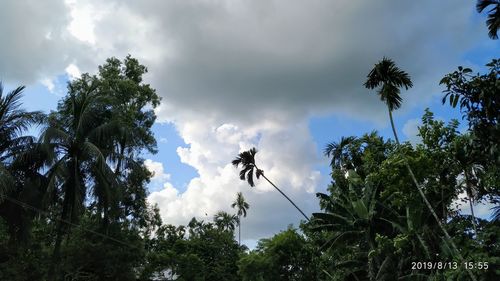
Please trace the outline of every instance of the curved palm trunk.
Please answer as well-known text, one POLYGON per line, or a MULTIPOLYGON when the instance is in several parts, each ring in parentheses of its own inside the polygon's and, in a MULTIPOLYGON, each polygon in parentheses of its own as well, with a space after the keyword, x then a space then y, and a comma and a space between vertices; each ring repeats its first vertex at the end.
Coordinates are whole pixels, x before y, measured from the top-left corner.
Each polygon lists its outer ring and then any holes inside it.
POLYGON ((400 144, 399 140, 395 127, 392 114, 392 110, 389 108, 388 108, 390 120, 391 125, 394 136, 396 141, 398 145, 400 144))
POLYGON ((277 190, 301 213, 308 222, 310 221, 310 220, 302 210, 286 195, 273 183, 263 174, 261 175, 277 190))
MULTIPOLYGON (((407 169, 413 182, 417 188, 417 189, 425 204, 435 219, 439 226, 443 232, 446 238, 459 258, 460 262, 464 262, 464 260, 458 249, 447 231, 444 227, 441 221, 434 210, 432 206, 423 192, 410 166, 406 160, 404 162, 407 169)), ((397 145, 399 146, 400 144, 394 124, 390 107, 389 109, 389 115, 392 128, 397 145)), ((470 270, 470 269, 466 268, 468 274, 473 281, 477 280, 470 270)))

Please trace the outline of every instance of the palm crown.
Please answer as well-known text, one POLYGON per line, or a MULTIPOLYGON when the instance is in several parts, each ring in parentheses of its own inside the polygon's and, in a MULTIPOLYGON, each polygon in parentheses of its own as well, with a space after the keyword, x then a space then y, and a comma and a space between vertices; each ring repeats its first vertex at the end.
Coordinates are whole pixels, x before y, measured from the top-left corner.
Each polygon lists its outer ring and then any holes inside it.
POLYGON ((478 0, 476 6, 477 11, 480 13, 489 6, 494 6, 488 12, 488 17, 486 22, 488 29, 489 33, 488 34, 491 39, 498 39, 498 31, 500 28, 500 0, 478 0))
POLYGON ((377 93, 380 95, 381 100, 385 102, 391 111, 400 108, 402 100, 399 88, 404 87, 406 89, 411 88, 413 84, 408 73, 398 68, 393 60, 385 57, 377 63, 367 76, 367 80, 364 85, 367 89, 373 89, 381 86, 377 93))
POLYGON ((256 174, 257 180, 264 172, 256 167, 255 162, 255 156, 257 152, 256 148, 251 148, 250 150, 242 152, 231 162, 236 168, 241 164, 243 168, 240 172, 240 180, 245 180, 246 179, 250 186, 253 187, 255 186, 253 175, 256 174))
POLYGON ((247 213, 247 209, 249 208, 249 205, 245 200, 242 193, 240 192, 238 192, 235 200, 231 205, 232 208, 237 208, 237 215, 240 216, 246 217, 247 213))

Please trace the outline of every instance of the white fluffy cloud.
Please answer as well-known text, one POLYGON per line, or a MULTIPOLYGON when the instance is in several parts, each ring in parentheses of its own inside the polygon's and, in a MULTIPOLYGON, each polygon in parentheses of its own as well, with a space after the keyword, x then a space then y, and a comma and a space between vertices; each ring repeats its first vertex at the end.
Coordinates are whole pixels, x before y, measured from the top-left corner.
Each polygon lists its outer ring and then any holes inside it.
POLYGON ((270 185, 261 178, 253 189, 247 183, 240 180, 238 170, 230 164, 239 152, 255 146, 259 147, 256 160, 267 176, 272 180, 300 206, 308 213, 315 209, 317 204, 313 193, 320 179, 320 174, 312 168, 318 161, 315 155, 315 148, 310 136, 305 122, 287 126, 264 124, 245 129, 241 128, 234 124, 225 123, 215 128, 211 120, 196 119, 179 128, 179 133, 190 144, 190 148, 177 148, 181 161, 196 168, 199 176, 191 180, 186 190, 182 192, 167 182, 163 190, 151 194, 148 200, 159 205, 162 217, 166 223, 185 224, 194 216, 203 219, 210 219, 219 210, 233 211, 230 207, 238 191, 242 191, 251 207, 245 220, 244 239, 256 239, 285 228, 290 223, 297 223, 302 216, 270 185))
POLYGON ((153 175, 151 179, 155 181, 165 181, 170 180, 170 174, 165 173, 163 165, 161 162, 157 162, 150 159, 145 159, 144 163, 146 167, 153 175))

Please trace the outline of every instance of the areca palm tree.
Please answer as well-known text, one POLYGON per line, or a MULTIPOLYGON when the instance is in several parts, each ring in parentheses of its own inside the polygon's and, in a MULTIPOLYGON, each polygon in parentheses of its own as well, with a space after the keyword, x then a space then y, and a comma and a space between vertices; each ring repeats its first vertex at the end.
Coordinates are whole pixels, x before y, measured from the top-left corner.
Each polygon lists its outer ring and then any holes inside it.
POLYGON ((248 183, 251 187, 255 187, 254 178, 254 173, 258 180, 261 176, 269 183, 282 195, 302 214, 307 221, 309 221, 309 219, 301 209, 282 191, 272 182, 264 175, 264 171, 258 168, 255 162, 255 156, 257 152, 256 148, 251 148, 250 150, 242 152, 231 162, 237 168, 241 163, 242 169, 240 172, 240 180, 245 180, 246 179, 248 183))
POLYGON ((368 75, 364 86, 369 89, 379 88, 377 92, 381 99, 387 106, 392 129, 395 139, 399 144, 399 141, 393 120, 392 111, 397 110, 401 105, 402 99, 400 95, 400 88, 403 87, 407 90, 413 86, 413 84, 408 73, 398 68, 395 63, 390 59, 385 57, 379 62, 378 62, 368 75))
POLYGON ((246 217, 247 213, 247 209, 248 210, 250 206, 249 205, 245 200, 242 193, 238 192, 235 200, 231 205, 232 208, 237 208, 238 222, 237 220, 239 230, 238 231, 239 245, 241 245, 241 216, 246 217))
POLYGON ((490 6, 490 5, 494 7, 488 11, 488 18, 486 22, 489 31, 488 34, 491 39, 498 39, 498 31, 500 28, 500 0, 478 0, 476 4, 476 8, 478 12, 479 13, 483 12, 486 8, 490 6))
POLYGON ((325 156, 330 157, 331 155, 332 159, 330 165, 332 168, 336 166, 349 169, 349 167, 343 167, 348 163, 345 163, 346 158, 345 155, 345 151, 346 147, 350 144, 355 140, 356 140, 356 137, 352 136, 348 137, 341 137, 341 140, 338 142, 332 142, 328 144, 327 145, 324 151, 325 156))
POLYGON ((234 232, 236 224, 238 224, 239 218, 235 215, 230 214, 224 211, 218 211, 214 216, 214 222, 217 227, 222 230, 234 232))
POLYGON ((52 265, 49 271, 49 279, 54 278, 55 270, 59 260, 61 243, 64 234, 70 225, 80 217, 83 209, 87 194, 91 194, 97 200, 98 214, 104 215, 105 220, 113 202, 114 191, 112 187, 118 184, 115 174, 106 161, 107 149, 117 126, 108 122, 103 123, 98 113, 99 95, 94 92, 95 88, 91 87, 85 92, 72 94, 61 104, 58 112, 51 115, 49 119, 49 123, 41 135, 41 141, 50 155, 50 166, 47 171, 48 183, 47 191, 55 202, 62 204, 56 234, 52 265))
MULTIPOLYGON (((400 144, 394 123, 392 113, 392 111, 397 109, 401 106, 402 100, 400 93, 400 88, 404 87, 406 89, 411 88, 413 85, 409 74, 397 67, 394 61, 385 57, 377 63, 367 76, 367 79, 363 86, 369 89, 379 88, 377 92, 383 102, 387 105, 388 109, 391 126, 397 144, 400 144)), ((405 165, 411 178, 424 202, 455 251, 461 260, 463 260, 456 246, 437 215, 435 211, 429 202, 409 165, 405 160, 405 165)), ((475 278, 469 270, 466 270, 474 281, 475 278)))

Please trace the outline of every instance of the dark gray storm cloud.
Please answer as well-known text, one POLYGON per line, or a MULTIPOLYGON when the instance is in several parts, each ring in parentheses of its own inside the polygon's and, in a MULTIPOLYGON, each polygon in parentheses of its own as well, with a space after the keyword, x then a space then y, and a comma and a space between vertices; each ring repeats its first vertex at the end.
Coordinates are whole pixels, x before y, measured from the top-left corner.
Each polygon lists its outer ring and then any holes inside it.
POLYGON ((473 22, 471 18, 474 8, 470 1, 447 1, 213 1, 170 1, 163 4, 138 2, 131 8, 146 17, 156 17, 166 42, 170 44, 174 57, 154 66, 155 72, 153 79, 165 97, 167 115, 176 108, 190 109, 195 112, 225 113, 229 116, 240 116, 244 119, 270 113, 291 112, 301 115, 311 112, 338 110, 350 111, 355 115, 362 113, 368 116, 381 108, 375 97, 368 95, 362 84, 370 68, 383 56, 389 56, 412 75, 416 85, 413 91, 420 98, 412 98, 410 102, 424 99, 432 94, 441 76, 460 62, 461 56, 478 37, 477 31, 482 23, 473 22), (241 110, 248 107, 254 110, 241 110))
POLYGON ((461 62, 463 53, 471 47, 484 29, 483 22, 472 20, 474 4, 466 0, 380 1, 288 1, 225 1, 221 0, 207 1, 110 1, 104 4, 97 0, 77 1, 95 9, 94 14, 102 14, 94 20, 95 46, 76 40, 67 30, 71 17, 69 6, 62 1, 51 0, 42 2, 10 1, 3 3, 0 13, 0 31, 2 35, 0 75, 3 79, 24 83, 61 73, 69 63, 75 63, 85 71, 92 71, 109 56, 123 56, 130 52, 140 58, 151 70, 150 80, 164 97, 162 116, 174 119, 199 112, 224 118, 230 116, 245 120, 260 116, 281 115, 284 119, 291 115, 303 116, 310 113, 338 111, 356 116, 363 112, 365 118, 382 108, 373 95, 368 95, 362 84, 369 69, 383 56, 389 56, 412 75, 416 86, 409 104, 430 96, 441 76, 461 62))
POLYGON ((70 55, 74 55, 78 48, 73 38, 67 33, 66 29, 70 19, 66 5, 61 1, 52 0, 44 1, 32 1, 20 0, 18 1, 2 1, 0 11, 0 77, 3 81, 21 84, 28 84, 40 79, 64 73, 64 69, 71 61, 70 55))

